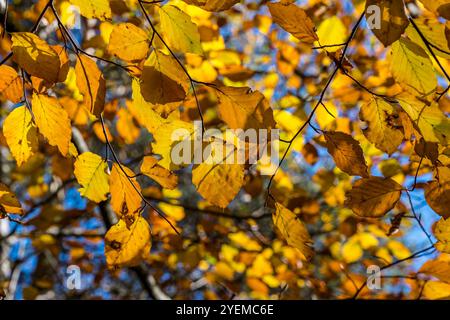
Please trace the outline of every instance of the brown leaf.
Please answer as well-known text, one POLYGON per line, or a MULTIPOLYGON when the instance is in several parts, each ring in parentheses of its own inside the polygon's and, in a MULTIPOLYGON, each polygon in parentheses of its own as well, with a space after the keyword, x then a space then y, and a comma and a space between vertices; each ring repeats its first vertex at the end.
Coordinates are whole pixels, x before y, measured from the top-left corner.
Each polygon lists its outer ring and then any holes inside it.
POLYGON ((375 25, 370 29, 383 44, 386 47, 398 40, 404 32, 408 26, 409 22, 405 13, 403 0, 366 0, 366 18, 368 21, 373 23, 375 19, 381 19, 380 27, 375 25), (371 6, 378 6, 381 17, 377 16, 374 12, 367 12, 367 8, 371 6))
POLYGON ((347 192, 346 197, 345 205, 349 207, 356 215, 364 217, 373 218, 381 217, 394 207, 397 202, 400 198, 402 186, 393 180, 389 178, 376 177, 372 176, 372 177, 360 179, 355 182, 351 190, 347 192))
POLYGON ((315 28, 313 23, 307 15, 305 11, 296 5, 291 3, 278 2, 276 3, 267 3, 274 22, 286 31, 290 33, 298 39, 307 43, 313 43, 319 39, 315 32, 315 28))
POLYGON ((336 132, 330 131, 324 133, 326 144, 328 151, 332 156, 338 168, 350 175, 356 175, 364 177, 368 177, 368 170, 362 150, 358 141, 355 140, 351 135, 341 132, 336 132))
POLYGON ((89 111, 95 116, 99 117, 104 108, 106 93, 106 83, 102 73, 98 68, 94 60, 82 54, 78 56, 75 68, 76 80, 77 85, 84 98, 84 104, 89 111))

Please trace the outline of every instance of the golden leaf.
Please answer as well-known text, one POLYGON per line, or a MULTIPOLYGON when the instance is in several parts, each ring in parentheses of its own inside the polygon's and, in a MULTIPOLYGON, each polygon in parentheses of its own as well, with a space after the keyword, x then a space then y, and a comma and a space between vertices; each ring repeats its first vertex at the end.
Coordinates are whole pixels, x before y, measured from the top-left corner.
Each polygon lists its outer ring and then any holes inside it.
POLYGON ((185 99, 187 89, 188 79, 183 70, 174 58, 159 51, 155 50, 151 54, 145 63, 144 66, 141 77, 141 93, 145 100, 153 104, 164 104, 172 102, 181 101, 185 99))
POLYGON ((112 14, 110 4, 110 0, 88 0, 90 1, 82 0, 69 0, 72 4, 79 7, 81 15, 89 19, 96 18, 102 20, 111 20, 112 14))
POLYGON ((304 260, 310 260, 314 252, 312 247, 313 243, 307 230, 303 222, 291 211, 279 203, 275 203, 275 209, 276 209, 272 217, 274 224, 288 244, 293 247, 298 249, 301 255, 304 260))
POLYGON ((127 215, 133 215, 138 216, 138 212, 141 207, 142 200, 140 196, 141 188, 135 177, 134 171, 122 165, 120 166, 114 162, 111 172, 110 181, 111 205, 116 214, 120 217, 127 215))
POLYGON ((57 147, 63 156, 67 155, 69 151, 69 146, 71 139, 71 127, 70 120, 66 111, 64 110, 56 99, 42 94, 33 94, 31 104, 32 102, 32 111, 34 115, 36 124, 41 134, 48 140, 49 144, 57 147))
POLYGON ((374 143, 377 148, 389 154, 394 153, 403 140, 404 134, 399 128, 398 121, 399 117, 395 107, 381 98, 376 97, 369 102, 361 107, 359 115, 361 120, 366 122, 368 126, 363 132, 366 137, 370 142, 374 143))
POLYGON ((15 214, 23 214, 23 211, 20 203, 17 198, 15 194, 11 192, 9 188, 4 184, 0 182, 0 217, 2 217, 2 214, 8 213, 15 214))
POLYGON ((16 161, 18 166, 20 166, 28 160, 31 156, 37 152, 38 148, 37 130, 33 123, 31 114, 25 106, 20 106, 15 109, 8 115, 3 124, 3 131, 7 143, 13 156, 16 161))
POLYGON ((386 47, 398 40, 408 26, 409 22, 405 13, 403 0, 366 0, 366 18, 370 21, 372 13, 367 13, 367 8, 374 5, 378 6, 381 15, 380 17, 376 16, 375 18, 381 20, 380 26, 375 26, 370 29, 382 43, 386 47))
POLYGON ((216 90, 216 93, 218 98, 219 116, 231 129, 265 129, 274 128, 276 125, 273 114, 273 111, 264 95, 258 91, 252 92, 250 88, 246 87, 221 87, 216 90))
POLYGON ((117 224, 113 225, 108 231, 105 236, 105 252, 107 265, 111 269, 115 269, 127 266, 135 266, 149 257, 151 248, 151 237, 150 228, 146 220, 140 216, 132 217, 127 216, 119 220, 117 224))
POLYGON ((18 73, 14 69, 9 66, 5 65, 0 65, 0 91, 3 96, 7 99, 14 103, 17 103, 21 101, 23 97, 23 87, 22 80, 18 73))
POLYGON ((131 23, 121 23, 114 26, 112 31, 107 49, 109 53, 123 60, 128 61, 140 60, 146 58, 149 51, 149 44, 150 40, 146 32, 140 28, 131 23))
POLYGON ((28 73, 45 80, 50 83, 54 83, 58 81, 58 77, 60 68, 60 60, 58 55, 48 44, 33 33, 23 32, 12 33, 12 45, 13 59, 28 73))
POLYGON ((107 195, 109 191, 109 179, 107 162, 99 156, 90 152, 85 152, 78 156, 74 164, 74 174, 79 184, 82 186, 79 190, 80 194, 97 203, 98 203, 107 199, 107 195))
POLYGON ((401 38, 392 44, 391 52, 391 71, 394 78, 404 90, 416 95, 429 95, 434 92, 437 86, 437 78, 431 60, 425 51, 417 44, 405 38, 401 38))
POLYGON ((164 33, 164 37, 169 47, 175 51, 191 53, 202 55, 203 53, 200 40, 200 36, 197 25, 191 21, 191 17, 186 13, 174 6, 170 5, 165 5, 159 9, 161 27, 164 33))
POLYGON ((77 62, 75 67, 76 81, 77 86, 84 99, 84 104, 91 113, 97 117, 99 117, 105 105, 106 87, 106 83, 102 73, 98 68, 96 63, 90 58, 84 55, 79 55, 77 58, 77 62))
POLYGON ((347 192, 346 197, 345 205, 349 207, 357 216, 372 218, 376 218, 384 216, 388 211, 392 209, 400 198, 402 186, 390 178, 385 178, 372 176, 368 178, 363 178, 355 182, 351 190, 347 192))
POLYGON ((324 133, 327 149, 333 158, 338 168, 350 175, 356 175, 364 177, 368 177, 367 167, 363 152, 358 142, 352 136, 342 132, 336 132, 330 131, 324 133))
POLYGON ((275 3, 267 3, 274 22, 286 31, 290 33, 298 39, 307 43, 312 43, 315 41, 319 40, 319 39, 315 32, 315 28, 313 23, 304 10, 294 4, 290 3, 280 2, 275 3))
POLYGON ((173 189, 177 187, 178 181, 178 177, 172 172, 161 166, 157 164, 158 160, 156 158, 149 156, 145 156, 143 160, 141 167, 141 172, 149 177, 154 180, 163 187, 169 189, 173 189))

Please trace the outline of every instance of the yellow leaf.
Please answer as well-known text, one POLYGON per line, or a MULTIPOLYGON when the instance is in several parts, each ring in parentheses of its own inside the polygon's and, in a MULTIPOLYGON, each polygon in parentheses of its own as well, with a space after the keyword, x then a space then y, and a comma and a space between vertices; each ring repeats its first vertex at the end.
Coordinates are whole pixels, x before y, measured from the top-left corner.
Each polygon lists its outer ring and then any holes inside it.
POLYGON ((246 87, 221 87, 216 90, 218 99, 219 115, 222 120, 232 129, 265 129, 274 128, 276 124, 273 116, 273 112, 266 98, 258 91, 252 92, 250 88, 246 87))
POLYGON ((149 177, 154 180, 163 187, 169 189, 173 189, 177 187, 178 181, 178 177, 172 172, 161 166, 157 164, 158 160, 156 158, 149 156, 145 156, 143 160, 141 167, 141 172, 149 177))
POLYGON ((87 18, 96 18, 102 20, 111 20, 112 16, 110 5, 110 0, 88 0, 90 1, 82 0, 69 0, 71 4, 78 6, 80 9, 80 14, 87 18))
POLYGON ((121 24, 115 25, 111 33, 107 50, 113 55, 123 60, 128 61, 141 60, 147 57, 149 50, 149 43, 150 39, 145 31, 131 23, 119 23, 121 24))
POLYGON ((192 147, 192 142, 194 134, 194 127, 192 123, 187 122, 169 117, 168 119, 164 120, 153 135, 155 141, 151 143, 154 154, 159 154, 163 158, 158 162, 161 166, 171 171, 175 170, 183 166, 189 165, 193 156, 192 147), (174 163, 172 157, 172 152, 181 158, 183 163, 174 163), (184 155, 184 146, 189 149, 189 154, 184 155), (174 150, 178 146, 182 146, 183 150, 174 150), (176 134, 178 131, 179 135, 176 134))
POLYGON ((424 297, 431 300, 444 299, 450 299, 450 284, 444 283, 446 282, 432 281, 427 281, 424 286, 422 293, 423 297, 424 297))
POLYGON ((408 115, 413 122, 419 129, 425 141, 430 142, 437 142, 443 145, 447 145, 450 139, 450 121, 440 109, 436 102, 421 101, 409 95, 402 95, 396 98, 403 109, 408 115))
POLYGON ((107 199, 107 195, 109 191, 109 179, 107 162, 99 156, 90 152, 85 152, 78 156, 74 164, 74 174, 79 184, 82 186, 79 190, 80 194, 97 203, 107 199))
POLYGON ((233 6, 237 3, 241 1, 239 0, 184 0, 186 3, 197 6, 207 11, 214 12, 218 12, 230 9, 233 6))
POLYGON ((437 249, 442 252, 446 253, 450 253, 450 219, 447 219, 441 218, 436 224, 433 229, 434 234, 435 236, 438 241, 435 245, 436 249, 437 249))
POLYGON ((126 144, 132 144, 136 142, 140 135, 140 129, 135 125, 132 114, 122 107, 117 113, 118 118, 116 124, 117 131, 122 138, 124 139, 126 144))
POLYGON ((336 132, 331 131, 323 133, 324 135, 328 152, 332 155, 337 167, 350 175, 357 175, 365 177, 368 177, 367 167, 363 153, 358 141, 355 140, 352 136, 342 132, 336 132))
POLYGON ((186 93, 188 86, 188 79, 184 71, 173 57, 165 54, 156 50, 151 53, 144 65, 141 77, 141 93, 145 100, 153 104, 164 104, 172 102, 181 101, 185 99, 186 93))
POLYGON ((66 112, 55 98, 40 94, 33 94, 31 104, 32 102, 32 111, 35 118, 35 122, 41 134, 48 140, 49 144, 57 147, 63 156, 67 155, 69 150, 69 146, 71 139, 71 127, 70 120, 66 112))
POLYGON ((58 77, 60 68, 60 60, 58 55, 48 44, 33 33, 23 32, 12 33, 12 45, 13 59, 28 73, 32 75, 45 80, 50 83, 54 83, 58 81, 58 77))
POLYGON ((139 124, 147 129, 150 133, 154 134, 157 128, 162 124, 164 120, 157 112, 153 110, 153 106, 150 102, 145 101, 141 94, 139 81, 133 78, 132 83, 132 103, 127 103, 127 107, 131 114, 135 117, 139 124))
POLYGON ((90 58, 82 54, 77 57, 76 67, 75 67, 76 81, 78 88, 84 99, 84 104, 89 111, 95 116, 99 117, 104 108, 106 92, 106 83, 102 73, 98 68, 96 63, 90 58))
POLYGON ((434 211, 440 215, 445 218, 450 218, 450 181, 445 182, 433 181, 429 181, 424 187, 425 198, 428 204, 434 211))
POLYGON ((272 216, 273 223, 290 246, 297 248, 301 254, 302 259, 306 260, 310 260, 313 255, 313 251, 312 247, 313 243, 307 230, 303 222, 291 211, 282 205, 276 202, 275 207, 276 210, 272 216))
POLYGON ((2 217, 2 214, 8 213, 15 214, 23 214, 23 211, 20 203, 14 193, 12 193, 8 187, 4 184, 0 182, 0 217, 2 217))
POLYGON ((405 38, 401 38, 392 44, 391 53, 391 71, 394 78, 404 90, 416 95, 429 95, 434 92, 437 86, 437 78, 431 60, 425 51, 417 44, 405 38))
POLYGON ((3 133, 12 154, 16 161, 18 166, 20 166, 28 160, 31 156, 37 152, 38 148, 37 130, 32 121, 31 114, 25 106, 20 106, 13 110, 4 121, 3 126, 3 133))
POLYGON ((233 200, 240 190, 244 182, 244 166, 239 164, 226 164, 224 160, 224 163, 216 164, 203 163, 194 167, 192 171, 192 181, 200 195, 202 195, 208 202, 221 208, 225 208, 233 200))
POLYGON ((371 177, 358 180, 355 182, 351 190, 347 192, 346 197, 345 205, 349 207, 356 214, 363 217, 374 218, 381 217, 394 207, 400 197, 402 188, 398 183, 391 179, 387 179, 379 177, 371 177))
POLYGON ((423 264, 419 271, 419 273, 423 273, 434 277, 442 281, 450 284, 450 260, 446 260, 442 259, 442 255, 436 259, 427 261, 423 264))
POLYGON ((14 69, 9 66, 5 65, 0 65, 0 91, 3 96, 7 99, 14 103, 17 103, 21 101, 23 96, 23 87, 22 80, 18 73, 14 69))
POLYGON ((169 47, 175 51, 193 53, 201 55, 203 54, 200 40, 200 36, 197 25, 191 21, 191 17, 186 13, 174 6, 170 5, 162 6, 159 11, 161 24, 161 27, 164 33, 164 37, 169 47))
MULTIPOLYGON (((445 25, 441 23, 438 19, 429 17, 418 17, 414 19, 414 21, 417 27, 424 36, 432 45, 432 50, 435 55, 442 57, 446 59, 450 59, 450 54, 444 52, 450 52, 449 45, 446 36, 446 30, 445 25), (440 50, 435 49, 436 47, 442 49, 440 50)), ((431 56, 431 54, 416 29, 411 25, 406 29, 406 34, 411 40, 419 45, 431 56)))
POLYGON ((112 226, 105 235, 105 252, 107 265, 111 269, 115 269, 127 266, 135 266, 149 257, 151 248, 151 237, 150 228, 146 220, 140 216, 134 217, 127 216, 125 219, 120 219, 118 223, 112 226))
POLYGON ((295 4, 282 2, 278 2, 276 3, 268 3, 269 10, 272 16, 273 21, 286 31, 290 33, 295 37, 301 41, 308 43, 312 43, 315 41, 319 40, 318 36, 316 35, 314 25, 310 18, 307 16, 306 12, 295 4))
POLYGON ((395 107, 381 98, 376 97, 369 102, 361 107, 359 115, 361 120, 366 122, 368 127, 363 132, 366 137, 370 142, 374 143, 377 148, 389 154, 394 153, 403 140, 404 135, 396 122, 399 117, 395 107))
MULTIPOLYGON (((332 16, 321 23, 318 28, 317 33, 321 46, 339 44, 344 43, 347 39, 347 29, 339 17, 335 16, 332 16)), ((335 47, 331 47, 325 48, 329 51, 332 52, 336 51, 341 47, 337 46, 335 47)))
POLYGON ((128 168, 122 165, 121 168, 118 164, 114 163, 111 171, 110 182, 111 204, 113 209, 119 217, 130 215, 138 216, 138 212, 141 207, 141 188, 135 177, 134 172, 128 168))
POLYGON ((378 6, 381 15, 380 17, 376 16, 375 18, 381 20, 380 26, 374 26, 370 29, 382 43, 386 47, 399 40, 402 34, 403 34, 409 23, 405 12, 403 0, 366 0, 366 16, 368 20, 371 19, 371 15, 375 13, 367 13, 367 8, 374 5, 378 6))
POLYGON ((434 12, 444 18, 448 20, 450 20, 450 3, 446 0, 420 0, 428 10, 434 12))

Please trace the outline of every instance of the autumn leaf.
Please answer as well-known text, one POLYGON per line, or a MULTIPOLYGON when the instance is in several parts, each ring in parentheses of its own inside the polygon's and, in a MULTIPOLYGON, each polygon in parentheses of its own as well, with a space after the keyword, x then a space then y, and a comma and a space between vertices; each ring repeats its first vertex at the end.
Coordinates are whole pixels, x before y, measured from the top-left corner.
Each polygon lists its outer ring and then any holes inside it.
POLYGON ((15 214, 23 214, 23 210, 19 201, 14 193, 10 191, 10 189, 4 184, 0 182, 0 218, 2 218, 4 214, 8 213, 15 214))
POLYGON ((109 0, 91 0, 87 1, 83 0, 69 0, 72 4, 79 7, 81 15, 87 18, 96 18, 102 20, 111 20, 112 14, 109 0))
POLYGON ((84 98, 84 104, 91 113, 97 117, 99 117, 104 108, 106 92, 106 83, 102 73, 98 68, 96 63, 90 58, 84 55, 79 55, 77 58, 77 62, 75 67, 76 81, 77 86, 84 98))
POLYGON ((346 197, 345 205, 349 207, 357 216, 372 218, 378 218, 384 216, 388 211, 392 209, 400 198, 402 186, 390 178, 385 178, 372 176, 368 178, 364 178, 356 181, 353 185, 351 190, 347 192, 346 197))
POLYGON ((7 99, 14 103, 17 103, 21 101, 23 97, 23 87, 22 80, 16 71, 12 68, 6 65, 0 65, 0 91, 3 96, 7 99))
POLYGON ((431 181, 424 185, 425 198, 429 206, 437 213, 443 217, 447 219, 450 215, 450 181, 444 182, 442 183, 438 181, 431 181))
POLYGON ((187 79, 182 68, 181 68, 176 60, 172 57, 156 50, 151 53, 144 65, 141 77, 140 91, 145 100, 154 104, 164 104, 172 102, 181 101, 185 99, 187 88, 187 79))
POLYGON ((200 195, 201 195, 212 204, 225 209, 231 201, 236 197, 244 182, 244 166, 239 164, 215 163, 208 163, 205 161, 204 163, 194 166, 192 173, 192 181, 200 195))
POLYGON ((150 228, 146 220, 140 216, 134 217, 124 217, 124 219, 120 219, 118 223, 112 226, 105 235, 105 252, 107 265, 111 269, 121 268, 127 266, 135 266, 149 257, 151 246, 151 239, 150 228))
POLYGON ((430 142, 437 142, 447 146, 450 138, 450 121, 440 109, 436 103, 434 102, 421 101, 409 95, 400 95, 397 99, 403 109, 408 115, 412 122, 417 126, 425 141, 430 142))
POLYGON ((312 43, 315 41, 319 40, 319 39, 315 32, 315 28, 313 23, 304 10, 292 3, 277 2, 275 3, 269 3, 267 4, 271 13, 273 21, 286 31, 290 33, 295 37, 301 41, 308 43, 312 43))
POLYGON ((368 177, 367 167, 363 153, 358 141, 357 141, 351 136, 342 132, 334 132, 330 131, 324 133, 327 149, 330 154, 333 158, 338 168, 350 175, 358 175, 364 177, 368 177))
POLYGON ((32 102, 32 109, 35 119, 36 125, 40 133, 48 140, 49 144, 57 147, 62 155, 65 156, 69 153, 69 146, 71 139, 71 127, 69 118, 66 111, 62 108, 57 99, 46 95, 38 94, 33 94, 31 104, 32 102))
POLYGON ((374 12, 368 13, 367 8, 374 5, 378 7, 382 17, 376 17, 376 19, 380 19, 380 26, 375 26, 370 29, 382 43, 386 47, 399 40, 401 36, 409 25, 409 22, 405 13, 403 0, 384 0, 380 1, 374 0, 366 0, 366 17, 372 23, 376 22, 371 18, 374 12))
POLYGON ((232 129, 267 129, 275 127, 275 121, 273 116, 273 112, 268 102, 262 94, 258 91, 252 92, 250 88, 244 87, 221 87, 216 90, 218 101, 219 115, 224 122, 232 129))
POLYGON ((148 156, 143 158, 143 161, 141 165, 141 172, 149 177, 155 181, 163 187, 169 189, 173 189, 177 187, 178 181, 178 177, 172 172, 161 166, 157 164, 158 160, 154 157, 148 156))
POLYGON ((139 208, 140 210, 142 200, 140 195, 141 191, 141 187, 137 181, 134 172, 125 166, 114 163, 112 167, 111 173, 109 181, 110 182, 111 204, 114 211, 119 217, 126 215, 133 215, 138 216, 139 208))
POLYGON ((394 78, 402 88, 412 94, 419 95, 429 95, 435 91, 437 84, 437 80, 431 60, 425 51, 417 44, 405 38, 401 38, 392 44, 391 51, 391 71, 394 78))
POLYGON ((203 53, 200 40, 200 36, 197 25, 191 21, 191 17, 186 13, 174 6, 170 5, 164 5, 159 10, 161 25, 161 27, 164 31, 164 36, 169 46, 176 51, 192 53, 202 55, 203 53))
POLYGON ((419 272, 420 273, 426 274, 434 277, 437 278, 442 281, 450 284, 450 260, 446 259, 445 259, 441 256, 434 260, 430 260, 424 263, 420 269, 419 272))
POLYGON ((447 0, 420 0, 428 10, 432 11, 438 14, 442 17, 448 20, 450 20, 450 5, 447 0))
POLYGON ((3 124, 3 133, 10 149, 10 150, 16 161, 18 166, 20 166, 24 163, 37 152, 38 148, 37 130, 33 123, 31 114, 25 106, 20 106, 12 111, 5 120, 3 124))
POLYGON ((310 260, 314 252, 312 247, 313 243, 307 230, 303 222, 291 211, 282 205, 276 202, 275 209, 276 209, 272 217, 274 225, 278 229, 282 236, 287 242, 291 246, 298 249, 302 256, 303 260, 310 260))
POLYGON ((43 79, 51 83, 57 82, 60 68, 60 60, 58 54, 48 44, 33 33, 21 32, 12 33, 12 44, 11 48, 13 53, 13 58, 17 63, 21 67, 28 73, 35 76, 43 79))
POLYGON ((394 153, 403 140, 404 135, 399 124, 399 117, 398 112, 394 105, 393 105, 381 98, 373 98, 369 103, 365 104, 361 107, 359 115, 361 120, 367 122, 367 129, 363 130, 363 133, 370 142, 374 143, 377 148, 389 154, 394 153))
POLYGON ((435 236, 438 241, 435 245, 436 249, 442 252, 446 253, 450 253, 450 219, 441 218, 434 226, 433 228, 433 232, 435 236))
POLYGON ((107 199, 107 195, 109 192, 109 177, 108 173, 109 169, 106 161, 96 154, 89 152, 85 152, 80 155, 77 158, 74 165, 74 174, 77 180, 82 187, 79 190, 80 194, 93 201, 98 203, 107 199))
POLYGON ((240 2, 240 0, 182 0, 185 2, 189 4, 197 6, 207 11, 216 12, 218 12, 230 9, 231 7, 240 2))
POLYGON ((141 60, 147 57, 150 48, 149 45, 150 40, 146 32, 140 28, 131 23, 121 23, 114 26, 110 36, 108 47, 108 52, 122 60, 128 61, 141 60))

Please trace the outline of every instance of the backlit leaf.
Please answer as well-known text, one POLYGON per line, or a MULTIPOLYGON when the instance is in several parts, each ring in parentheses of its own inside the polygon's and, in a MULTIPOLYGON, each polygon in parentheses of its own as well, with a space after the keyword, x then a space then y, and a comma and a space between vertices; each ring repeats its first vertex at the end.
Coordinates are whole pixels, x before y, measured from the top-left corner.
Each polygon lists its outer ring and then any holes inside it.
POLYGON ((269 3, 267 4, 269 8, 274 24, 275 23, 301 41, 308 43, 312 43, 315 41, 319 40, 319 39, 315 32, 315 28, 313 23, 304 10, 294 4, 290 3, 280 2, 275 3, 269 3))
POLYGON ((32 109, 37 127, 40 133, 48 140, 49 144, 58 147, 58 148, 62 155, 66 156, 69 151, 69 146, 71 139, 71 129, 70 120, 66 111, 62 108, 57 99, 41 94, 33 94, 32 101, 32 109))
POLYGON ((274 225, 278 229, 282 236, 287 242, 291 246, 298 249, 300 251, 301 255, 304 260, 310 260, 314 252, 312 246, 313 242, 303 222, 291 211, 279 203, 275 203, 275 209, 276 209, 272 217, 274 225))
POLYGON ((149 44, 150 40, 146 32, 140 28, 131 23, 121 23, 114 26, 109 40, 108 49, 109 53, 123 60, 127 61, 140 60, 146 58, 149 51, 149 44))
POLYGON ((144 260, 149 257, 151 246, 151 239, 150 228, 147 222, 144 218, 139 216, 135 217, 125 217, 124 219, 120 219, 118 223, 112 226, 105 235, 105 252, 107 265, 111 269, 115 269, 127 266, 135 266, 144 260))
POLYGON ((345 205, 349 207, 356 214, 363 217, 375 218, 381 217, 394 207, 397 202, 400 198, 402 186, 390 178, 373 177, 365 178, 356 181, 353 185, 351 190, 347 192, 345 205))
POLYGON ((330 131, 324 133, 327 149, 330 154, 333 158, 338 168, 350 175, 356 175, 366 177, 368 176, 367 167, 363 153, 358 141, 355 140, 352 136, 342 132, 334 132, 330 131))
POLYGON ((37 131, 32 121, 31 114, 25 106, 20 106, 12 111, 5 120, 3 124, 3 133, 7 142, 11 152, 16 161, 19 167, 38 151, 38 147, 37 131))
POLYGON ((74 165, 74 174, 77 179, 78 183, 82 186, 79 190, 80 194, 97 203, 107 199, 107 195, 109 191, 109 179, 107 162, 99 156, 90 152, 85 152, 78 156, 74 165))

